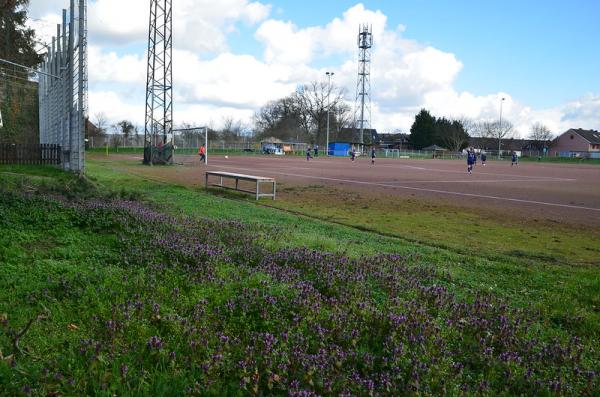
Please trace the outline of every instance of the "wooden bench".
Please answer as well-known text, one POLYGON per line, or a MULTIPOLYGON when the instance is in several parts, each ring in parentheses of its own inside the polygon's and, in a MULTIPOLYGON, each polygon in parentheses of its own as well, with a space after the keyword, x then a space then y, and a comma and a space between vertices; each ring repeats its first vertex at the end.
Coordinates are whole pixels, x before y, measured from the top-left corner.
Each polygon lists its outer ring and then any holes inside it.
POLYGON ((209 176, 214 176, 219 177, 219 183, 210 184, 213 186, 245 192, 256 195, 256 201, 261 197, 270 197, 275 201, 276 191, 276 182, 274 178, 249 175, 228 172, 218 171, 207 171, 205 175, 205 187, 208 188, 209 184, 209 176), (256 191, 242 189, 239 187, 239 181, 245 181, 256 182, 256 191), (266 184, 264 183, 272 184, 272 193, 261 193, 260 188, 261 184, 266 184), (225 186, 223 183, 224 178, 235 179, 235 187, 225 186))

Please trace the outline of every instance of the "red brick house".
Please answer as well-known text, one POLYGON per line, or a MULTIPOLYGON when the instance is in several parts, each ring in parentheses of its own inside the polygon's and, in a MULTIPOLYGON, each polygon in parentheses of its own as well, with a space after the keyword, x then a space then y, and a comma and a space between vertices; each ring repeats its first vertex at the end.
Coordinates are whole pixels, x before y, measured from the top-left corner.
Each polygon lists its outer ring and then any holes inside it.
POLYGON ((583 157, 600 158, 600 132, 594 130, 570 129, 558 137, 553 141, 549 152, 550 156, 565 157, 583 157))

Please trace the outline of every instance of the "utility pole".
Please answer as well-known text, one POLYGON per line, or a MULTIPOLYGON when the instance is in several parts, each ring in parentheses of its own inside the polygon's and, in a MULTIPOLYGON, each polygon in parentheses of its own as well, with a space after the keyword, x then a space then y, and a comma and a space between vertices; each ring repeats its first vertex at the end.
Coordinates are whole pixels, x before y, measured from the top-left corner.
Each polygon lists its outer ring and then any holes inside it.
POLYGON ((328 96, 327 117, 327 121, 326 142, 326 146, 325 148, 326 152, 326 156, 329 156, 329 142, 330 120, 330 101, 331 83, 331 79, 334 74, 333 72, 326 72, 326 74, 328 78, 328 96))

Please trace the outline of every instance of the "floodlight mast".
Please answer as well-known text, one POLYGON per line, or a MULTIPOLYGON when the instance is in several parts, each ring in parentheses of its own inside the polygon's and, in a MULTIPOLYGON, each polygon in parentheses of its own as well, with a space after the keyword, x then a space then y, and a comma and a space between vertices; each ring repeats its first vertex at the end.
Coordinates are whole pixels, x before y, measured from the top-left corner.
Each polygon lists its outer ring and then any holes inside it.
POLYGON ((358 41, 359 55, 359 60, 358 77, 355 104, 354 128, 360 130, 359 141, 362 145, 364 142, 364 128, 370 128, 371 116, 371 87, 370 78, 371 50, 373 43, 372 26, 364 24, 359 27, 358 41))
POLYGON ((172 0, 150 0, 150 14, 148 44, 148 59, 147 72, 144 143, 146 148, 144 160, 145 164, 152 164, 154 160, 154 147, 165 145, 173 140, 173 118, 172 113, 173 109, 172 96, 172 0))

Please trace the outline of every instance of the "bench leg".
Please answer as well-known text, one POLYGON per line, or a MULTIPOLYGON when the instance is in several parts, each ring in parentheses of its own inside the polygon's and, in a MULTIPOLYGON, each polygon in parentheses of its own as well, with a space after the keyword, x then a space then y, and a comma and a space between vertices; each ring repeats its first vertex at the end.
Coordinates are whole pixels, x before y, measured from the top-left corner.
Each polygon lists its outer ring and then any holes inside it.
POLYGON ((238 187, 239 183, 239 179, 236 178, 235 189, 238 190, 239 190, 238 187))
POLYGON ((209 188, 208 187, 208 174, 205 174, 205 189, 209 188))
POLYGON ((273 181, 273 192, 272 199, 275 200, 276 194, 276 181, 273 181))
POLYGON ((223 177, 220 177, 220 186, 223 186, 223 177))
POLYGON ((260 183, 258 180, 256 183, 256 200, 259 200, 260 183))

